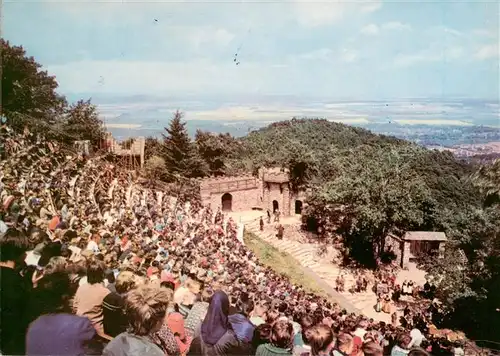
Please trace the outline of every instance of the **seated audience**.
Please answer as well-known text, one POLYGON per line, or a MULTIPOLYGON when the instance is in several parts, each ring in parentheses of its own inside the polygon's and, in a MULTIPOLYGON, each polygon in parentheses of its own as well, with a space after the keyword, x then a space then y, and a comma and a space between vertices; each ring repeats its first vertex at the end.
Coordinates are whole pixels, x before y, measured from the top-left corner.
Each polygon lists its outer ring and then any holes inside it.
POLYGON ((156 288, 151 286, 143 285, 129 292, 126 297, 125 308, 130 324, 130 330, 120 334, 113 339, 104 349, 103 356, 121 356, 132 355, 165 356, 164 351, 152 341, 154 333, 160 330, 165 318, 169 300, 167 291, 161 288, 156 288))
POLYGON ((105 296, 102 303, 103 317, 103 329, 105 334, 113 337, 125 331, 128 325, 128 322, 124 307, 125 303, 126 294, 135 288, 137 279, 135 275, 129 271, 123 271, 117 276, 115 284, 116 292, 112 292, 105 296))
POLYGON ((88 317, 98 332, 103 334, 103 301, 106 296, 112 292, 104 286, 104 268, 103 263, 93 258, 88 261, 87 274, 87 283, 79 285, 73 303, 73 309, 77 315, 88 317))
POLYGON ((28 238, 21 232, 10 227, 5 233, 0 236, 0 315, 1 319, 0 328, 0 350, 2 354, 13 355, 20 355, 24 354, 26 329, 30 321, 30 316, 28 308, 32 289, 30 281, 28 281, 20 275, 17 269, 22 262, 29 247, 28 238))
POLYGON ((305 333, 307 344, 310 345, 311 349, 310 355, 315 356, 324 356, 328 355, 333 347, 334 337, 333 332, 331 328, 325 325, 320 324, 315 326, 308 328, 305 333))
POLYGON ((45 275, 40 281, 34 295, 37 303, 37 312, 42 315, 36 319, 29 327, 26 338, 26 353, 29 355, 82 355, 86 354, 88 350, 85 346, 95 337, 96 332, 90 320, 86 317, 77 316, 71 313, 70 300, 72 296, 69 293, 70 289, 70 283, 68 274, 60 271, 45 275))
POLYGON ((229 300, 227 295, 220 290, 215 292, 210 302, 207 313, 200 327, 195 332, 195 336, 191 345, 190 355, 214 356, 215 355, 232 355, 239 354, 241 345, 229 322, 229 300))
POLYGON ((280 320, 275 322, 272 327, 270 341, 270 343, 263 344, 258 347, 255 354, 257 356, 263 356, 292 355, 293 339, 293 328, 292 324, 284 320, 280 320))
POLYGON ((397 342, 396 344, 391 351, 391 356, 403 356, 408 354, 409 352, 409 345, 411 342, 411 338, 408 334, 404 333, 401 333, 397 338, 397 342))
MULTIPOLYGON (((465 355, 463 345, 429 334, 430 315, 440 315, 439 306, 433 301, 428 309, 407 302, 408 298, 430 305, 419 297, 420 288, 409 280, 400 288, 396 281, 397 268, 382 264, 374 273, 362 272, 352 283, 341 274, 339 291, 346 289, 356 293, 372 292, 380 297, 380 309, 390 314, 391 323, 384 323, 342 310, 340 306, 291 283, 287 277, 262 264, 254 253, 237 239, 237 223, 218 209, 216 215, 209 205, 203 207, 195 187, 156 187, 109 160, 113 157, 81 155, 60 144, 26 132, 16 132, 3 125, 0 129, 0 168, 0 234, 0 276, 1 288, 0 353, 8 354, 32 354, 101 354, 106 343, 105 355, 261 355, 321 356, 404 355, 465 355), (69 314, 70 304, 75 315, 69 314)), ((426 285, 423 294, 430 295, 434 286, 426 285)))

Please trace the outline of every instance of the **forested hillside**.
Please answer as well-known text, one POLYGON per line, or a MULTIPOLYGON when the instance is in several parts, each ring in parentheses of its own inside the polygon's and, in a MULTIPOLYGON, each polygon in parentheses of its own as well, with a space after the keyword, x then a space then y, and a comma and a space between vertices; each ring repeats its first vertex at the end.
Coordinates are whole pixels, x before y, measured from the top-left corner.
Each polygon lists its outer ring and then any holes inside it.
POLYGON ((241 138, 241 147, 226 162, 230 169, 256 169, 261 166, 281 166, 289 169, 295 189, 306 189, 308 193, 305 215, 315 218, 330 233, 341 237, 351 258, 369 265, 374 262, 374 252, 383 248, 385 236, 389 233, 402 234, 408 230, 444 231, 449 239, 445 258, 440 260, 435 256, 430 256, 425 266, 434 280, 440 282, 439 295, 449 313, 443 323, 470 331, 477 337, 494 338, 494 333, 487 332, 500 319, 499 306, 500 258, 500 217, 498 206, 490 203, 493 195, 499 192, 491 187, 498 183, 498 169, 483 168, 478 176, 474 174, 478 167, 458 160, 449 152, 432 151, 399 139, 377 135, 365 130, 323 120, 293 120, 274 124, 241 138), (471 306, 465 312, 463 307, 466 303, 471 306))

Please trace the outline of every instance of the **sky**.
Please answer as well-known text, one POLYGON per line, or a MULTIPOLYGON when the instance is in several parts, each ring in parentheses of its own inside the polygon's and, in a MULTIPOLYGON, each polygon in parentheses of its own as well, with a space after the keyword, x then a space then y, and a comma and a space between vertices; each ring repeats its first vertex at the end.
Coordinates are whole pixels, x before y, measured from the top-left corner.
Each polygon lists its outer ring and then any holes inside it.
POLYGON ((44 1, 4 0, 2 15, 2 35, 14 44, 20 45, 58 79, 60 92, 71 98, 92 97, 105 104, 119 97, 141 102, 144 97, 164 103, 175 97, 201 101, 205 111, 210 101, 217 101, 225 109, 244 101, 263 106, 268 98, 287 98, 289 104, 299 98, 303 101, 374 100, 417 98, 435 98, 440 99, 471 98, 488 100, 498 107, 500 85, 499 60, 499 3, 495 1, 345 1, 124 1, 44 1))

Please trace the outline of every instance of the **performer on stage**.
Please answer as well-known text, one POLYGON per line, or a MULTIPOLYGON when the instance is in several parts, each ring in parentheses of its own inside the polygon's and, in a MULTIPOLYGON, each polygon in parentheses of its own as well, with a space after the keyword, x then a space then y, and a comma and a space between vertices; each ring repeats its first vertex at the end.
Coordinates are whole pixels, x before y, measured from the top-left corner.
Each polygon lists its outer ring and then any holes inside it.
POLYGON ((277 227, 278 232, 277 236, 280 241, 283 237, 284 232, 284 228, 282 224, 278 224, 280 225, 277 227))

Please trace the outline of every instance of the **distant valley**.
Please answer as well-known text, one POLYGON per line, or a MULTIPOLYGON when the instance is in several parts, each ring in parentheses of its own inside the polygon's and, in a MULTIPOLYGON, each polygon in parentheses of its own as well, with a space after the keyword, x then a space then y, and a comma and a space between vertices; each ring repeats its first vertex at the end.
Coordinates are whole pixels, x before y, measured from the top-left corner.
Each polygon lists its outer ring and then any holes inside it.
POLYGON ((321 118, 367 129, 376 133, 393 136, 418 143, 423 146, 440 149, 448 148, 459 156, 468 157, 478 154, 497 154, 500 149, 497 145, 484 145, 493 142, 500 142, 500 105, 496 100, 451 99, 446 100, 425 98, 385 101, 350 101, 332 102, 327 99, 266 96, 252 99, 242 98, 223 99, 203 98, 189 99, 144 97, 92 98, 96 103, 108 129, 119 141, 134 136, 160 136, 174 111, 179 109, 185 113, 188 131, 193 137, 197 129, 218 133, 227 132, 236 137, 240 137, 273 123, 297 117, 321 118))

